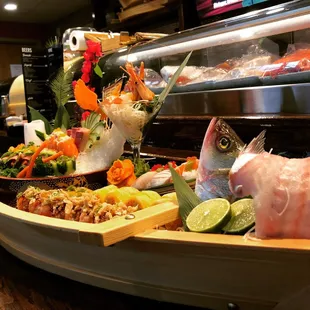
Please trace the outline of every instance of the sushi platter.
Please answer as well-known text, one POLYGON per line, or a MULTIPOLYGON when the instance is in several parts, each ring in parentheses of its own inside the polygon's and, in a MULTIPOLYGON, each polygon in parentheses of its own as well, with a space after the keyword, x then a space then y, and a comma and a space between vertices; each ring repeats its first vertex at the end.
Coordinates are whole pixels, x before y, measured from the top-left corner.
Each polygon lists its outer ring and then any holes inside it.
MULTIPOLYGON (((240 48, 220 52, 217 44, 201 54, 206 63, 197 62, 199 50, 176 52, 171 59, 169 53, 158 62, 147 54, 158 44, 163 54, 170 36, 104 56, 99 42, 86 39, 81 71, 78 76, 66 69, 58 72, 50 87, 57 104, 55 119, 49 121, 34 108, 29 107, 29 121, 24 127, 24 143, 10 147, 0 156, 0 245, 22 260, 37 267, 74 280, 107 289, 149 298, 215 310, 230 309, 253 310, 308 310, 310 284, 309 258, 310 248, 309 175, 310 155, 307 142, 310 135, 308 99, 310 63, 310 46, 290 40, 279 52, 271 38, 247 41, 234 27, 228 24, 229 44, 237 31, 240 48), (171 154, 143 153, 142 144, 153 150, 159 146, 171 154), (70 113, 67 103, 72 98, 75 113, 70 113), (291 99, 289 110, 284 108, 291 99), (182 157, 177 150, 184 150, 182 157)), ((288 23, 295 21, 290 31, 303 31, 310 21, 298 17, 309 17, 310 10, 293 2, 291 20, 283 17, 288 23)), ((187 32, 171 35, 171 41, 177 38, 175 46, 186 39, 205 44, 201 33, 207 25, 187 32)), ((270 36, 277 36, 280 30, 271 23, 281 21, 279 15, 266 16, 263 21, 256 16, 248 22, 259 28, 270 23, 270 36)), ((207 39, 212 42, 214 34, 221 35, 215 25, 207 39)))

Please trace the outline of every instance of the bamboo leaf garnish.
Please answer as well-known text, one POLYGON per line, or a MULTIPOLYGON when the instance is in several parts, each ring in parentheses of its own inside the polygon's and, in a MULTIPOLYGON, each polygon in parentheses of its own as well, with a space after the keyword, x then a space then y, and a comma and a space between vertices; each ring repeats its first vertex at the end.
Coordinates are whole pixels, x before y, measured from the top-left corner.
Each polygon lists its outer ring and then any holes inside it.
POLYGON ((64 68, 60 68, 56 76, 51 83, 51 89, 54 95, 55 100, 58 107, 61 105, 65 105, 68 101, 73 95, 72 88, 72 82, 73 76, 70 72, 64 73, 64 68))
POLYGON ((169 164, 169 168, 172 176, 174 187, 177 196, 179 207, 179 213, 181 217, 183 225, 186 230, 188 230, 186 224, 186 220, 190 212, 198 205, 202 202, 201 200, 195 193, 181 176, 177 173, 173 167, 169 164))
POLYGON ((70 125, 70 117, 67 110, 66 109, 64 105, 59 105, 55 117, 55 121, 54 126, 55 130, 57 128, 62 128, 68 129, 70 125))
POLYGON ((43 132, 36 130, 35 131, 36 135, 41 141, 45 141, 46 137, 45 139, 45 134, 43 132))
POLYGON ((179 67, 170 80, 169 80, 167 85, 160 95, 158 100, 159 102, 163 102, 164 101, 179 77, 191 56, 192 54, 192 52, 190 52, 179 67))
POLYGON ((31 117, 31 119, 32 121, 37 120, 42 120, 44 122, 45 128, 46 133, 49 134, 51 133, 53 129, 49 122, 40 112, 29 106, 31 117))

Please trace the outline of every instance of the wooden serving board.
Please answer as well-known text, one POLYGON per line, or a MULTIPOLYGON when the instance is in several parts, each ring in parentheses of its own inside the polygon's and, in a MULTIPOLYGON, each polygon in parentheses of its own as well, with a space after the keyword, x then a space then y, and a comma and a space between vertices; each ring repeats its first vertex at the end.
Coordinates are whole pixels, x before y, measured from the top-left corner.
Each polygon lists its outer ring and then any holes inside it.
MULTIPOLYGON (((152 228, 172 222, 178 219, 178 206, 171 202, 156 205, 121 217, 117 217, 105 222, 98 224, 93 224, 76 222, 52 218, 21 211, 0 202, 0 216, 4 216, 36 226, 41 230, 48 234, 60 236, 63 231, 68 231, 75 235, 80 243, 98 246, 109 246, 152 228)), ((69 235, 63 234, 63 238, 69 235)))
POLYGON ((309 306, 310 271, 309 266, 310 240, 247 240, 240 236, 236 236, 155 230, 146 228, 177 218, 178 207, 170 202, 134 213, 136 217, 128 222, 122 218, 101 224, 89 224, 48 218, 24 212, 0 203, 0 244, 17 257, 35 266, 77 281, 108 289, 158 300, 203 307, 216 310, 227 309, 229 304, 235 304, 235 309, 246 310, 309 310, 298 305, 303 301, 303 305, 309 306), (105 246, 125 239, 111 247, 105 246), (135 234, 135 238, 127 238, 135 234))

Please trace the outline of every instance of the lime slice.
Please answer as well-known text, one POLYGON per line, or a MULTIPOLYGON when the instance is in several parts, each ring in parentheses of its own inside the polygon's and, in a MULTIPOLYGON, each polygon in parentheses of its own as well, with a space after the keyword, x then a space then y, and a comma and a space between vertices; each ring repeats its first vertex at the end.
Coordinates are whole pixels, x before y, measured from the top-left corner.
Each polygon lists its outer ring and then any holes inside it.
POLYGON ((250 229, 255 223, 255 213, 253 203, 253 199, 241 199, 232 204, 231 207, 232 218, 231 219, 228 223, 223 229, 224 233, 234 234, 238 234, 243 233, 250 229))
POLYGON ((231 215, 230 204, 227 200, 220 198, 212 199, 201 203, 193 209, 187 217, 186 224, 189 230, 193 232, 197 232, 201 233, 206 232, 215 232, 222 229, 226 225, 230 219, 231 215))

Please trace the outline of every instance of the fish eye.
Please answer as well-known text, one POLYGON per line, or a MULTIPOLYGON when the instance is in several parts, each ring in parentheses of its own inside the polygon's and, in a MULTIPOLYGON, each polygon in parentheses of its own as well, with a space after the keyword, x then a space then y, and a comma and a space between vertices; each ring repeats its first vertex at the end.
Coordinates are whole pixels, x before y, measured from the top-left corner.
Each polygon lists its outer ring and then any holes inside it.
POLYGON ((231 146, 231 139, 230 141, 229 137, 224 136, 222 137, 218 140, 218 146, 220 150, 224 151, 228 150, 231 146))

